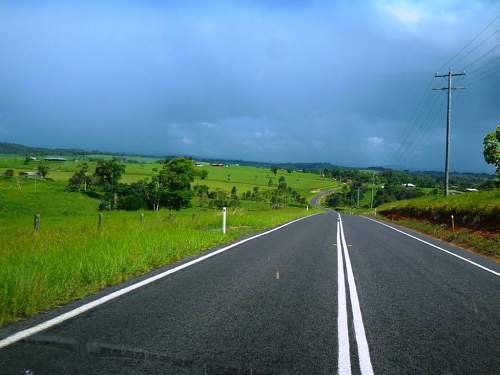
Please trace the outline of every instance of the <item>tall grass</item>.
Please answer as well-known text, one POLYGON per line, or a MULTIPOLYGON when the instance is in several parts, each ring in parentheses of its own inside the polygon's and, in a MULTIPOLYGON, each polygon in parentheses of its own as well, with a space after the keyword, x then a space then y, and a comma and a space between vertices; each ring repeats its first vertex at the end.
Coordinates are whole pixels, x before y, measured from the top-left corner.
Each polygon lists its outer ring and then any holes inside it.
MULTIPOLYGON (((55 180, 36 181, 29 179, 0 177, 0 325, 52 308, 132 277, 237 238, 311 213, 302 208, 270 209, 268 204, 261 202, 242 202, 242 207, 228 211, 228 234, 221 235, 221 212, 199 207, 177 212, 162 211, 158 213, 146 211, 143 225, 139 220, 139 212, 104 212, 103 227, 98 231, 98 201, 83 194, 66 191, 67 179, 79 163, 71 161, 58 164, 52 162, 50 174, 55 180), (33 219, 35 214, 41 214, 41 231, 33 232, 33 219)), ((235 184, 240 193, 255 186, 266 187, 271 171, 262 168, 242 167, 219 168, 209 167, 209 178, 194 183, 207 183, 211 188, 218 187, 228 190, 235 184), (232 174, 228 182, 227 174, 232 174)), ((331 185, 330 181, 313 174, 295 172, 285 175, 291 186, 309 194, 311 190, 331 185)), ((127 168, 126 181, 136 180, 149 175, 155 164, 130 164, 127 168)), ((23 165, 24 158, 0 158, 0 169, 33 170, 37 164, 23 165)), ((278 178, 273 176, 276 184, 278 178)))
POLYGON ((484 192, 463 194, 449 197, 435 196, 428 196, 420 198, 393 202, 379 206, 376 211, 399 224, 415 229, 446 241, 470 248, 484 254, 498 258, 500 254, 500 190, 493 190, 484 192))
POLYGON ((32 315, 38 311, 49 308, 98 290, 107 285, 118 283, 132 276, 140 274, 165 264, 171 263, 242 235, 305 215, 305 210, 295 209, 256 211, 237 210, 229 213, 228 222, 228 232, 224 237, 220 230, 221 220, 220 213, 209 210, 192 209, 177 213, 147 213, 143 225, 139 222, 137 214, 119 212, 105 213, 103 229, 97 230, 95 218, 82 218, 78 221, 42 230, 38 233, 19 229, 5 233, 0 232, 1 241, 0 248, 0 325, 20 317, 32 315))
POLYGON ((434 223, 451 225, 451 215, 453 215, 456 225, 475 229, 493 231, 495 232, 500 230, 500 190, 497 190, 474 193, 469 193, 453 196, 446 197, 438 196, 428 196, 420 198, 393 202, 379 206, 376 210, 386 216, 396 218, 400 216, 411 218, 424 219, 434 223))
POLYGON ((146 212, 144 224, 140 223, 138 213, 122 212, 105 213, 102 230, 97 229, 96 216, 81 216, 76 219, 51 224, 42 222, 42 230, 36 234, 28 227, 13 227, 0 229, 0 325, 62 304, 99 290, 106 286, 118 283, 131 277, 195 254, 219 244, 231 241, 243 235, 288 221, 306 214, 305 209, 290 208, 279 210, 264 210, 254 211, 237 209, 228 213, 228 234, 221 235, 221 213, 206 209, 191 209, 180 212, 162 211, 158 213, 146 212))

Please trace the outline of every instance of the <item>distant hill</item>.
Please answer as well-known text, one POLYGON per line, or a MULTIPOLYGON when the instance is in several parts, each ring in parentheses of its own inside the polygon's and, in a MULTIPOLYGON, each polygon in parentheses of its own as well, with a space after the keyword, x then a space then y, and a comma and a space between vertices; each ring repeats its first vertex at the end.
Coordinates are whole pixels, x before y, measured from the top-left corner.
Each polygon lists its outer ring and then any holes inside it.
MULTIPOLYGON (((392 168, 387 166, 355 167, 348 167, 340 166, 327 162, 301 162, 279 163, 251 161, 246 160, 196 157, 192 155, 154 155, 114 152, 94 150, 90 151, 81 149, 71 148, 57 148, 35 147, 11 143, 0 143, 0 154, 34 155, 45 156, 49 155, 54 156, 104 155, 112 155, 122 157, 142 157, 159 159, 164 158, 168 159, 181 156, 189 157, 196 160, 213 163, 234 164, 238 164, 244 166, 251 166, 265 168, 276 166, 281 169, 286 169, 301 170, 320 173, 325 169, 331 170, 335 169, 358 170, 371 170, 381 172, 394 170, 404 170, 399 167, 392 168)), ((494 174, 459 172, 451 172, 450 174, 454 176, 475 177, 490 179, 495 178, 494 174)), ((417 175, 442 176, 444 172, 434 171, 415 171, 405 170, 404 172, 417 175)))
POLYGON ((75 149, 55 148, 54 149, 41 147, 34 147, 28 146, 12 143, 0 143, 0 154, 8 154, 29 155, 33 154, 40 155, 55 155, 53 154, 62 155, 79 155, 88 153, 83 150, 79 149, 75 149))

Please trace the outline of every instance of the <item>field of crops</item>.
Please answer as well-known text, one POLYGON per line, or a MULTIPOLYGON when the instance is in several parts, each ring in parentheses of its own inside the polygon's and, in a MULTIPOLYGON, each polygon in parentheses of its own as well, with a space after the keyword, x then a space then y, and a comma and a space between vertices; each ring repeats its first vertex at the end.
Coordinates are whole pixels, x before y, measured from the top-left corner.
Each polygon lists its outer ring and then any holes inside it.
MULTIPOLYGON (((224 236, 221 232, 221 211, 194 206, 178 212, 166 210, 158 212, 144 211, 144 221, 140 220, 140 211, 112 211, 103 213, 102 226, 98 229, 98 207, 99 201, 81 193, 66 191, 67 180, 80 162, 68 161, 60 163, 50 163, 49 180, 37 180, 18 177, 0 177, 0 325, 68 302, 153 269, 248 234, 312 213, 303 208, 271 209, 269 203, 241 201, 239 206, 228 211, 228 231, 224 236), (33 231, 34 214, 40 214, 40 232, 33 231)), ((229 191, 235 185, 240 194, 256 186, 267 190, 270 177, 276 182, 283 173, 289 184, 308 197, 314 195, 314 191, 331 186, 331 182, 315 174, 280 171, 276 177, 267 169, 235 166, 227 167, 203 166, 210 171, 207 179, 194 182, 229 191)), ((133 181, 148 177, 156 164, 141 164, 129 163, 123 181, 133 181)), ((24 166, 24 158, 0 157, 0 175, 7 169, 19 171, 37 170, 34 162, 24 166)))

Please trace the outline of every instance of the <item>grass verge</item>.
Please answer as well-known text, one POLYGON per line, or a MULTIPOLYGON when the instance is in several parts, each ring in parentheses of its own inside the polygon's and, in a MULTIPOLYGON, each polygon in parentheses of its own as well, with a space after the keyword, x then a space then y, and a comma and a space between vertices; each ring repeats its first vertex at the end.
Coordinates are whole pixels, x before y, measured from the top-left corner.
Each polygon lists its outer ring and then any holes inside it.
POLYGON ((470 229, 498 233, 500 229, 500 189, 476 193, 468 193, 454 196, 444 197, 436 195, 413 199, 393 202, 377 207, 377 211, 387 217, 398 219, 399 217, 406 218, 413 218, 437 224, 442 224, 451 225, 451 217, 453 214, 455 225, 470 229))
POLYGON ((496 262, 500 263, 500 234, 496 233, 482 231, 466 228, 456 228, 454 232, 452 228, 445 224, 436 224, 425 220, 421 220, 399 217, 397 220, 382 216, 377 216, 377 219, 382 219, 385 221, 406 227, 459 246, 467 250, 479 253, 486 256, 496 262))
POLYGON ((0 326, 83 297, 107 286, 119 283, 131 277, 143 274, 151 270, 201 252, 214 246, 232 241, 240 237, 313 213, 300 208, 289 208, 278 210, 267 210, 236 209, 228 212, 228 232, 223 236, 220 230, 221 214, 217 211, 199 208, 194 208, 176 212, 162 211, 158 213, 146 211, 144 223, 139 222, 137 212, 105 212, 102 229, 97 229, 95 215, 72 217, 68 215, 67 220, 45 225, 38 234, 18 225, 3 226, 0 232, 0 326))

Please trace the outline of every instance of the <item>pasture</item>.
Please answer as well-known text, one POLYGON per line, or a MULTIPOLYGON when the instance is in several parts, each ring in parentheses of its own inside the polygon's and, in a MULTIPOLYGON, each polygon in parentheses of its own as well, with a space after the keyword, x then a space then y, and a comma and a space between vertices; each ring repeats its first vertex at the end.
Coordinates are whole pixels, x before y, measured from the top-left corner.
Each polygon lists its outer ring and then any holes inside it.
MULTIPOLYGON (((82 161, 50 162, 49 179, 39 180, 17 177, 19 171, 35 171, 39 162, 24 163, 24 157, 2 156, 0 162, 0 257, 0 325, 61 305, 132 277, 241 237, 315 212, 301 207, 273 209, 265 202, 241 201, 239 206, 228 210, 228 230, 224 236, 221 232, 221 211, 196 206, 196 199, 193 207, 176 212, 163 209, 158 212, 149 211, 103 211, 102 227, 98 228, 98 200, 81 193, 67 191, 67 181, 82 161), (41 223, 39 232, 33 230, 34 214, 41 214, 41 223), (3 177, 5 169, 15 169, 16 177, 3 177), (144 222, 139 219, 144 212, 144 222)), ((288 184, 307 197, 314 195, 314 191, 332 186, 331 181, 310 173, 280 171, 275 177, 269 169, 236 166, 226 167, 202 166, 210 172, 204 181, 198 179, 192 184, 206 184, 212 189, 219 188, 229 191, 235 185, 240 194, 257 186, 262 190, 267 189, 270 177, 277 184, 279 176, 284 175, 288 184)), ((135 181, 149 177, 154 167, 161 167, 158 163, 127 163, 123 182, 135 181)), ((89 162, 92 171, 95 162, 89 162)))

